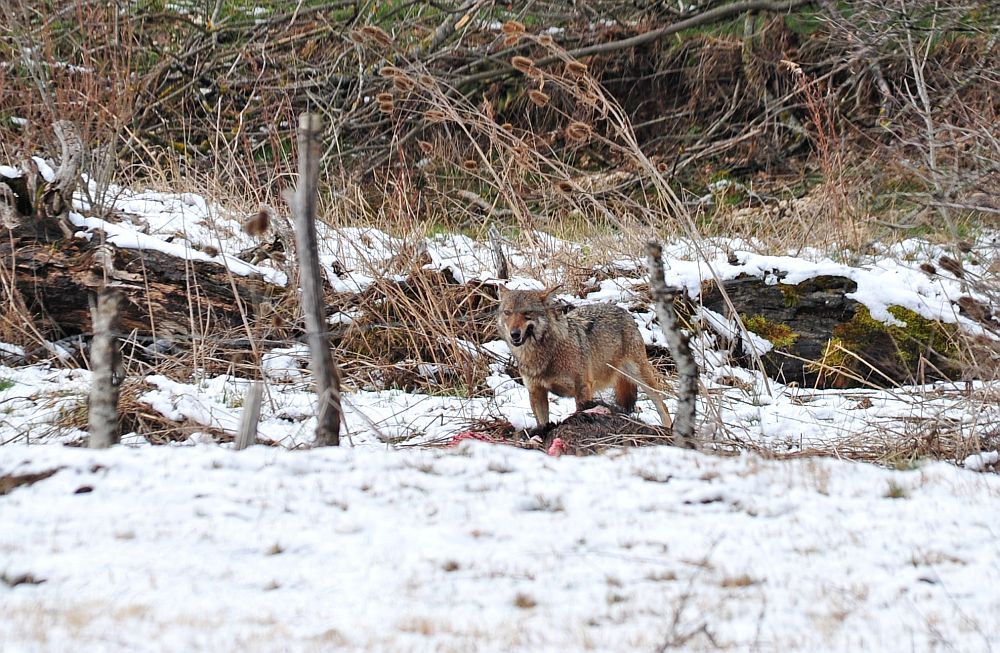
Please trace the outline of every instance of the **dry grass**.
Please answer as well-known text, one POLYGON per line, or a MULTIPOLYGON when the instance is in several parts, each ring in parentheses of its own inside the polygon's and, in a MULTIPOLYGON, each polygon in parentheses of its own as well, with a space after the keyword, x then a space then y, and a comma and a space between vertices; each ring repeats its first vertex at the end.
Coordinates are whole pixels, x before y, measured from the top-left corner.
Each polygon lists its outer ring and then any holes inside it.
MULTIPOLYGON (((919 233, 957 247, 957 233, 976 229, 991 207, 975 192, 997 180, 989 162, 1000 158, 993 101, 981 92, 991 73, 983 67, 970 80, 952 79, 977 56, 994 57, 977 38, 968 42, 969 53, 945 44, 926 61, 934 74, 917 82, 943 100, 939 110, 924 107, 917 96, 900 96, 900 117, 882 115, 878 126, 860 122, 873 107, 840 69, 823 66, 816 39, 798 51, 796 61, 780 61, 796 45, 783 20, 752 21, 743 36, 699 36, 653 50, 658 69, 636 82, 653 99, 659 83, 675 83, 676 97, 639 106, 610 79, 615 70, 638 63, 613 55, 580 61, 551 36, 518 29, 500 37, 519 47, 510 63, 518 73, 497 89, 514 94, 509 104, 495 92, 464 95, 434 63, 402 57, 370 81, 375 102, 355 108, 330 136, 321 215, 332 226, 375 226, 405 243, 392 260, 366 262, 374 284, 358 295, 329 294, 330 312, 349 309, 359 317, 332 330, 348 385, 482 396, 490 359, 478 345, 493 338, 494 290, 488 283, 458 283, 441 272, 428 271, 420 244, 427 235, 460 232, 483 241, 493 225, 510 246, 528 253, 513 271, 580 293, 623 257, 641 254, 648 239, 686 240, 700 259, 706 237, 739 238, 765 252, 817 250, 845 261, 863 258, 871 241, 890 244, 919 233), (586 244, 581 249, 551 246, 539 231, 586 244), (914 140, 912 129, 927 118, 939 126, 914 140), (349 140, 364 128, 379 136, 364 145, 349 140), (849 114, 842 99, 852 92, 857 111, 849 114), (948 95, 953 81, 969 92, 948 95), (760 112, 761 96, 774 107, 760 112)), ((36 26, 30 4, 16 1, 7 43, 38 42, 38 66, 0 90, 0 117, 10 110, 30 121, 27 131, 0 125, 0 153, 10 163, 46 145, 42 128, 57 117, 78 120, 94 153, 87 172, 105 188, 113 180, 203 195, 247 216, 266 203, 285 213, 281 193, 294 184, 289 126, 297 110, 291 93, 268 89, 266 122, 234 127, 228 99, 172 105, 142 95, 141 89, 123 84, 139 66, 143 40, 132 21, 115 22, 114 5, 86 6, 73 20, 114 29, 119 48, 98 47, 84 37, 79 68, 56 66, 65 53, 65 36, 36 26), (175 141, 153 144, 132 128, 141 111, 163 116, 175 141)), ((258 308, 244 307, 244 326, 224 333, 203 322, 192 297, 188 333, 169 357, 127 360, 129 375, 160 373, 182 381, 199 372, 259 378, 261 352, 272 345, 292 343, 301 332, 296 301, 290 295, 258 308)), ((875 431, 813 452, 897 464, 927 456, 956 460, 994 440, 976 442, 944 420, 923 419, 896 432, 875 431)), ((44 342, 8 268, 0 271, 5 312, 0 317, 0 340, 38 344, 44 342)), ((140 385, 131 382, 122 393, 132 429, 157 442, 186 438, 195 427, 162 420, 136 401, 140 385)), ((575 446, 581 453, 663 440, 617 418, 602 436, 578 436, 575 446)), ((984 276, 967 279, 971 293, 995 308, 1000 267, 996 252, 957 252, 956 258, 979 257, 984 276)), ((1000 356, 994 342, 963 344, 970 377, 1000 379, 1000 356)), ((400 47, 369 28, 348 45, 360 62, 384 60, 387 49, 400 47)), ((910 82, 916 59, 885 71, 891 83, 910 82)), ((756 448, 724 427, 717 447, 756 448)), ((987 398, 969 395, 970 413, 987 398)), ((65 426, 79 426, 80 415, 69 415, 65 426)), ((506 427, 481 425, 498 433, 506 427)))
POLYGON ((358 384, 377 387, 393 387, 467 396, 480 395, 490 359, 477 345, 493 338, 496 292, 493 286, 455 283, 444 273, 414 266, 403 281, 382 276, 361 294, 341 297, 344 303, 336 305, 339 310, 350 309, 359 314, 336 339, 346 377, 358 384))

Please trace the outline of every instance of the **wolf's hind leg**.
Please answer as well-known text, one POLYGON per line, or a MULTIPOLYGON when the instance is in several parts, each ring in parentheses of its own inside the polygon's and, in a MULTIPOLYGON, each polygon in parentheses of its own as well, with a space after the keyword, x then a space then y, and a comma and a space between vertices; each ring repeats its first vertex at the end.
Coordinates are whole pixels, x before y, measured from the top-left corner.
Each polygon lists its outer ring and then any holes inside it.
POLYGON ((634 410, 637 399, 637 385, 626 376, 622 374, 618 374, 614 387, 614 391, 616 402, 623 410, 630 413, 634 410))

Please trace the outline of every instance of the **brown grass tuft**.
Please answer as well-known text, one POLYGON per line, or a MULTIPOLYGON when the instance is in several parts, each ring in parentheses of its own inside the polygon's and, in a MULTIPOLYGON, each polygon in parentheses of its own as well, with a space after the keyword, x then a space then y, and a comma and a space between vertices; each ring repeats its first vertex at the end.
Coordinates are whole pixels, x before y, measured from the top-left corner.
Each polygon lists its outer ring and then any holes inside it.
POLYGON ((530 609, 535 608, 538 604, 536 599, 527 594, 519 592, 514 599, 514 606, 521 609, 530 609))

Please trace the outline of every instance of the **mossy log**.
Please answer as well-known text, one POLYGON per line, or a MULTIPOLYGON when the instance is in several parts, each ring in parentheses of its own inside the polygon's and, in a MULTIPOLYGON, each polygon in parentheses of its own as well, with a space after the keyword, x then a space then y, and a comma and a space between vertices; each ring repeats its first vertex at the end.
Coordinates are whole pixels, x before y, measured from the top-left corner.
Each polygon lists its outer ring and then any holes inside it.
MULTIPOLYGON (((846 296, 857 289, 856 283, 846 277, 820 276, 795 284, 768 284, 761 278, 747 276, 724 282, 723 287, 747 330, 770 342, 774 348, 760 356, 765 372, 778 381, 819 388, 874 386, 883 387, 945 379, 961 378, 961 367, 956 358, 960 351, 956 326, 929 320, 898 305, 888 310, 899 324, 888 324, 874 319, 864 305, 846 296)), ((729 317, 732 311, 716 285, 703 292, 702 301, 705 307, 729 317)), ((734 354, 742 365, 752 366, 754 361, 744 342, 733 343, 734 354)))

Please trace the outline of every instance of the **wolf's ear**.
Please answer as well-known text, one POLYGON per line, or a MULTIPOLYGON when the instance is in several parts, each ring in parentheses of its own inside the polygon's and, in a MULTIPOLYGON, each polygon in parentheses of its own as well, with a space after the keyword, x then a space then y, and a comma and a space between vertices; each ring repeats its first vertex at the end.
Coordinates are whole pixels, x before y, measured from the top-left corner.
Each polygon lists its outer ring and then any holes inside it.
POLYGON ((547 301, 550 297, 557 290, 561 288, 563 284, 558 284, 541 291, 540 298, 543 301, 547 301))

